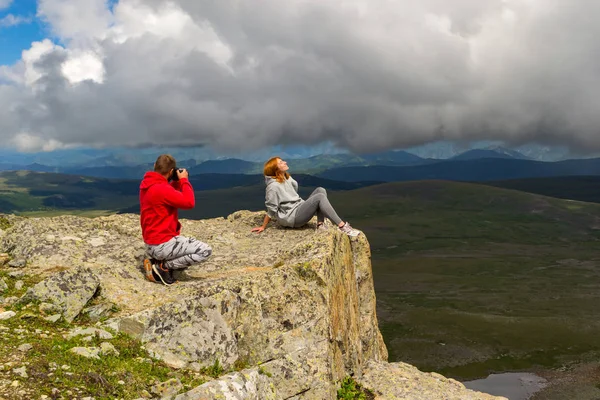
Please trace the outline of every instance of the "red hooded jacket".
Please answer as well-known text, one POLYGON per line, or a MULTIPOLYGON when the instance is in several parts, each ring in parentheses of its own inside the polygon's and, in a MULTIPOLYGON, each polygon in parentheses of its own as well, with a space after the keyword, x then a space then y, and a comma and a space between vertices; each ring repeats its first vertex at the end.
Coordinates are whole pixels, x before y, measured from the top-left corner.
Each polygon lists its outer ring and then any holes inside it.
POLYGON ((187 178, 180 179, 169 184, 166 178, 156 172, 148 171, 145 175, 140 185, 140 220, 144 242, 150 245, 156 245, 164 243, 176 236, 180 235, 181 225, 178 220, 178 208, 185 209, 192 209, 195 205, 195 198, 193 189, 191 184, 187 178))

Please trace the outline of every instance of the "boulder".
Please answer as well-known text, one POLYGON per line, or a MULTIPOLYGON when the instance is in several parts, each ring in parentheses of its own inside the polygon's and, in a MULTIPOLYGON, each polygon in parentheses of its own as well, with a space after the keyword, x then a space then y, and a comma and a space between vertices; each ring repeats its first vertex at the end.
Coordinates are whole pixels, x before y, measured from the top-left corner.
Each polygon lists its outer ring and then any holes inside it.
MULTIPOLYGON (((182 234, 209 243, 213 249, 213 255, 205 262, 177 275, 180 281, 169 287, 145 280, 142 268, 144 249, 137 215, 116 215, 91 219, 72 216, 45 218, 11 219, 11 226, 0 239, 0 252, 7 252, 14 259, 26 259, 25 272, 45 276, 45 280, 28 291, 25 297, 59 305, 71 321, 100 287, 99 304, 112 304, 114 312, 103 326, 138 337, 153 355, 174 368, 187 368, 198 371, 218 362, 225 370, 246 366, 242 371, 230 373, 178 396, 179 400, 203 398, 262 399, 335 399, 341 381, 348 376, 363 377, 360 382, 382 396, 396 396, 388 383, 408 376, 400 364, 387 364, 387 349, 378 328, 368 239, 363 235, 352 239, 335 229, 315 234, 314 221, 303 229, 289 229, 273 226, 260 234, 250 233, 251 228, 261 223, 265 213, 241 211, 224 218, 198 221, 182 220, 182 234), (77 299, 76 306, 69 303, 71 297, 77 299)), ((407 398, 419 398, 421 381, 434 385, 438 393, 455 393, 459 390, 473 398, 486 398, 460 387, 453 381, 430 374, 427 379, 415 372, 415 381, 407 398)), ((98 356, 95 348, 82 348, 93 354, 98 356)))
POLYGON ((244 400, 276 400, 285 398, 278 394, 272 384, 270 378, 266 375, 260 373, 256 367, 255 369, 232 373, 215 380, 206 383, 188 392, 175 397, 175 400, 219 399, 244 400))
POLYGON ((73 270, 63 271, 51 276, 28 290, 18 302, 25 303, 35 300, 53 304, 61 308, 62 314, 66 321, 71 322, 81 311, 98 290, 100 282, 97 276, 88 268, 74 268, 73 270))
POLYGON ((366 365, 362 376, 358 377, 356 381, 375 395, 375 399, 405 399, 436 400, 442 399, 449 400, 478 400, 507 399, 469 390, 461 383, 455 380, 446 378, 439 374, 422 372, 413 366, 402 362, 388 363, 369 361, 366 365))

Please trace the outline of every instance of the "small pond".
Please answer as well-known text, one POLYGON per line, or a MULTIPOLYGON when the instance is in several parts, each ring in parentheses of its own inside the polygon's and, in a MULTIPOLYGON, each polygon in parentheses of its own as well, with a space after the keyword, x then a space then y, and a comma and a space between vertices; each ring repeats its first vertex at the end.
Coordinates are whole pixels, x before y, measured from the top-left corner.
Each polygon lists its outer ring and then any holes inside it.
POLYGON ((470 389, 494 395, 507 397, 510 400, 527 400, 534 394, 542 389, 547 385, 547 381, 543 378, 531 373, 504 373, 500 374, 490 374, 487 378, 463 382, 466 387, 470 389))

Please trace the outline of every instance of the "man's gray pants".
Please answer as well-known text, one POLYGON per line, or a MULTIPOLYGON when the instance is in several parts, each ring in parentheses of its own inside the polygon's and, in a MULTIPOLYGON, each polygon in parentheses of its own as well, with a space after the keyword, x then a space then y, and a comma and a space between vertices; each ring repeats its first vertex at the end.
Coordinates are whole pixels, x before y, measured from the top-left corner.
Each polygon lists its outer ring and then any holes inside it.
POLYGON ((194 238, 189 238, 182 236, 176 236, 167 242, 157 245, 150 245, 146 244, 146 252, 149 257, 160 261, 164 261, 164 266, 169 269, 176 270, 182 270, 206 260, 212 253, 212 249, 209 245, 194 238))

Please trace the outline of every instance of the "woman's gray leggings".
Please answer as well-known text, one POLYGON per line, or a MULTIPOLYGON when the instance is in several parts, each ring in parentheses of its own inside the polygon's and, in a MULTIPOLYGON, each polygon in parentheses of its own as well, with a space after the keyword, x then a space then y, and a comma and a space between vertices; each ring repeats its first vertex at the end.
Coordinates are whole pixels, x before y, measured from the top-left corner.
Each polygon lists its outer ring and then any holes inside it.
POLYGON ((193 265, 197 264, 207 259, 212 253, 212 249, 209 245, 194 238, 189 238, 182 236, 177 236, 166 242, 158 245, 150 245, 146 244, 146 252, 149 257, 160 261, 164 261, 164 266, 169 269, 176 270, 181 270, 193 265))
POLYGON ((324 222, 325 217, 329 218, 334 224, 339 225, 342 221, 333 208, 328 200, 326 190, 320 187, 313 191, 313 192, 297 209, 295 220, 294 227, 299 227, 305 225, 316 213, 318 222, 324 222))

